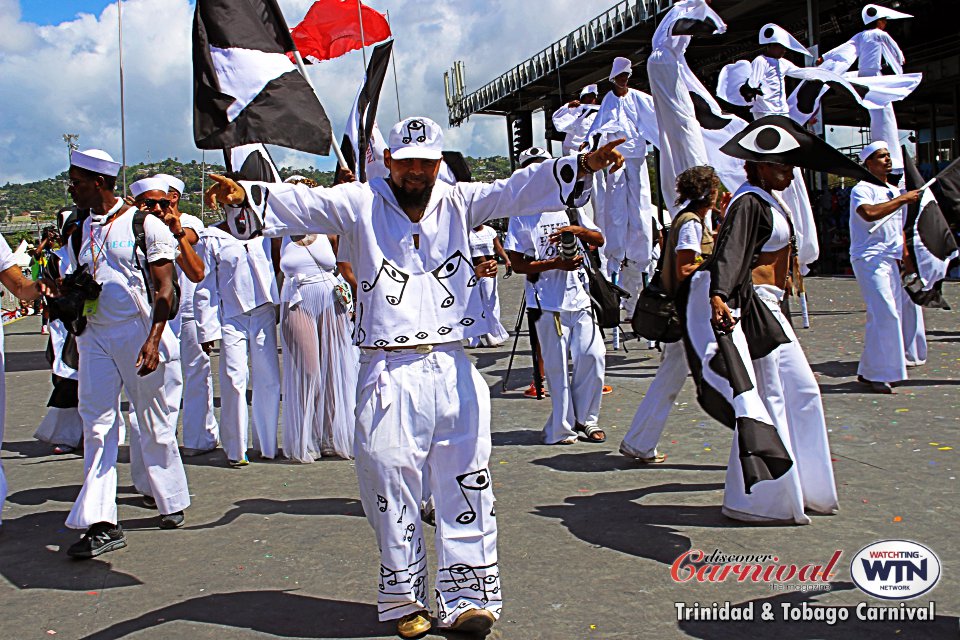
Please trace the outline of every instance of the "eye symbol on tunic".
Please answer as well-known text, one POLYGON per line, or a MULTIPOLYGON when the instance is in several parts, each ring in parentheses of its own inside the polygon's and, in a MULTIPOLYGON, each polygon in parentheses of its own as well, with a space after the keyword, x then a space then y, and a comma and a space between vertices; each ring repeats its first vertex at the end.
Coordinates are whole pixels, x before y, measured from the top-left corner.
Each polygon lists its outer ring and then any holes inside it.
POLYGON ((800 143, 788 132, 774 125, 766 125, 749 133, 740 140, 738 144, 742 147, 755 153, 768 154, 784 153, 800 147, 800 143))
MULTIPOLYGON (((455 301, 454 294, 444 281, 450 280, 464 269, 464 264, 470 265, 470 277, 466 284, 467 287, 474 287, 477 282, 477 276, 473 271, 472 266, 461 251, 457 251, 443 262, 438 268, 433 270, 432 273, 437 279, 447 294, 445 298, 441 301, 441 308, 449 308, 455 301)), ((456 291, 457 287, 452 287, 456 291)))
POLYGON ((366 281, 361 281, 360 285, 362 292, 369 292, 380 284, 381 287, 385 289, 384 296, 388 303, 395 306, 401 302, 405 288, 410 276, 402 272, 385 260, 383 260, 381 266, 372 282, 366 281), (382 276, 386 276, 381 284, 380 280, 382 276))

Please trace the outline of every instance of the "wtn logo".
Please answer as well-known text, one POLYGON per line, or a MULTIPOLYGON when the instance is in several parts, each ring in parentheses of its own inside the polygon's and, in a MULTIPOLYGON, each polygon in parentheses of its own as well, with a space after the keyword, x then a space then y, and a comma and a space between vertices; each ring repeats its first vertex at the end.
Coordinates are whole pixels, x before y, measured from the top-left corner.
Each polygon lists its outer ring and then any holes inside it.
POLYGON ((878 598, 889 599, 906 599, 916 597, 931 589, 940 578, 941 566, 939 559, 933 551, 924 546, 914 542, 903 540, 889 540, 874 543, 860 550, 853 558, 850 568, 851 578, 862 591, 878 598))

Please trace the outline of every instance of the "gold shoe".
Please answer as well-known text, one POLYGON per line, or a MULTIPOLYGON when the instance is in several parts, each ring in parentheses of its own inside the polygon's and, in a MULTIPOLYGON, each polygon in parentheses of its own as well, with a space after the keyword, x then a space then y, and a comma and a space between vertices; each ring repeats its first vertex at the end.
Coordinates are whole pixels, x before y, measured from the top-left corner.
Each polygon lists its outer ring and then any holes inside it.
POLYGON ((449 629, 468 633, 480 634, 485 633, 491 629, 497 619, 490 610, 474 608, 476 609, 470 609, 459 615, 449 629))
POLYGON ((430 631, 432 624, 428 611, 422 610, 405 615, 398 620, 397 628, 397 632, 400 637, 406 639, 418 637, 430 631))

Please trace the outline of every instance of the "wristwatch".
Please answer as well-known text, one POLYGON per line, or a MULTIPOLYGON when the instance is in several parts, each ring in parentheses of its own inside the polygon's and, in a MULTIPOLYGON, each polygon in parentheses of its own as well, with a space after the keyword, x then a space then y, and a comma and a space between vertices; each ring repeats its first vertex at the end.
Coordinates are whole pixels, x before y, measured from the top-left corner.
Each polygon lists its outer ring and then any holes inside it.
POLYGON ((186 236, 186 232, 183 228, 179 233, 174 233, 173 235, 175 239, 179 240, 185 237, 186 236))

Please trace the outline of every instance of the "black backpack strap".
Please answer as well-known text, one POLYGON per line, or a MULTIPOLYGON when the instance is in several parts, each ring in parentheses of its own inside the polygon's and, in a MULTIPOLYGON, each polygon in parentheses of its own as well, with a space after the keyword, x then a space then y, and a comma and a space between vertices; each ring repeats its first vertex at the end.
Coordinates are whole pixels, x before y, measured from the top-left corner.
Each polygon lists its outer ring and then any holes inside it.
POLYGON ((89 209, 77 210, 77 225, 75 230, 70 237, 70 243, 73 253, 73 261, 75 266, 79 266, 79 255, 81 250, 83 239, 83 233, 84 223, 89 216, 89 209))

